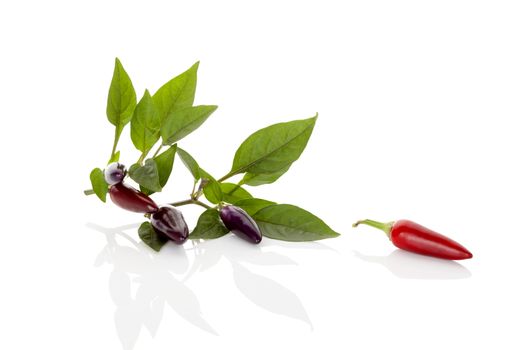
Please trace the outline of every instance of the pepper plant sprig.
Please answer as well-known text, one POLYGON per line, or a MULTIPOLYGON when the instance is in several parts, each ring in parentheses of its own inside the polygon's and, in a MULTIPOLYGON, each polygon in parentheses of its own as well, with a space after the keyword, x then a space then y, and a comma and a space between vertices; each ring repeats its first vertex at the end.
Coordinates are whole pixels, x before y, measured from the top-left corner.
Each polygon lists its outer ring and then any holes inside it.
POLYGON ((241 143, 234 156, 230 170, 218 179, 206 172, 188 152, 178 146, 178 142, 201 126, 218 107, 214 105, 194 105, 197 77, 199 62, 166 83, 151 95, 147 88, 138 102, 134 87, 129 76, 117 57, 109 91, 106 112, 108 120, 114 127, 114 140, 106 169, 94 168, 90 174, 92 189, 84 191, 86 195, 94 194, 105 203, 108 192, 114 203, 123 208, 144 214, 150 219, 139 226, 139 236, 148 245, 157 251, 169 240, 181 244, 188 239, 215 239, 232 232, 253 243, 259 243, 263 236, 286 241, 311 241, 340 236, 315 215, 294 205, 277 203, 252 196, 245 186, 258 186, 273 183, 286 173, 303 152, 317 120, 317 114, 311 118, 278 123, 256 131, 241 143), (159 207, 150 196, 162 191, 170 178, 176 154, 194 179, 190 197, 159 207), (126 124, 130 124, 130 138, 138 153, 137 161, 126 170, 125 165, 119 163, 121 152, 117 147, 126 124), (190 234, 181 212, 175 208, 190 204, 205 208, 196 225, 190 234), (140 191, 125 183, 125 177, 129 177, 140 185, 140 191), (226 182, 235 175, 244 175, 238 183, 226 182))

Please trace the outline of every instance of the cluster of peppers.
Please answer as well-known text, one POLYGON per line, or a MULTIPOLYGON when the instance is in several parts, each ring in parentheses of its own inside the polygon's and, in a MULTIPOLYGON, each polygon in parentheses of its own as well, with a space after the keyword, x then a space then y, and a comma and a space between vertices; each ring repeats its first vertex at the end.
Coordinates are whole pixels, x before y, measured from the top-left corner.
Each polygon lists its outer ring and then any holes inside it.
MULTIPOLYGON (((117 206, 130 211, 146 214, 150 219, 152 227, 157 233, 178 244, 183 244, 189 236, 189 230, 181 212, 174 207, 169 205, 158 206, 149 196, 124 183, 126 172, 125 165, 118 163, 111 163, 104 172, 106 182, 111 186, 109 193, 112 200, 117 206)), ((459 260, 472 258, 472 253, 459 243, 447 237, 409 220, 401 220, 394 222, 383 223, 367 219, 356 222, 353 227, 363 224, 383 230, 394 245, 401 249, 424 255, 451 260, 459 260)), ((219 206, 220 217, 226 228, 238 236, 252 243, 257 244, 262 240, 262 234, 255 221, 241 208, 231 205, 219 206)))
MULTIPOLYGON (((159 206, 147 195, 130 186, 124 182, 127 173, 124 165, 120 163, 110 163, 104 172, 104 176, 107 183, 111 186, 109 192, 111 200, 118 206, 129 211, 146 214, 150 219, 151 224, 156 233, 172 241, 177 244, 183 244, 188 238, 189 234, 189 230, 181 211, 170 205, 165 205, 159 206)), ((221 219, 226 228, 238 236, 252 243, 257 244, 262 240, 262 235, 255 221, 241 208, 232 205, 220 206, 219 212, 221 219)))

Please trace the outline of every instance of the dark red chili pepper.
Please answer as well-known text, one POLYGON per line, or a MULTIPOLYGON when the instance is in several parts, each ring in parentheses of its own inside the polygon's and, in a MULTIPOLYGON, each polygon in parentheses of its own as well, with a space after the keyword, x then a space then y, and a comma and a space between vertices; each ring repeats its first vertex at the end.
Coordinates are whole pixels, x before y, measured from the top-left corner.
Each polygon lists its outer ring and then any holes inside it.
POLYGON ((401 249, 424 255, 451 260, 459 260, 472 258, 473 255, 464 247, 455 241, 445 236, 409 220, 401 220, 394 222, 383 223, 367 219, 354 223, 353 227, 363 224, 368 225, 383 230, 387 235, 394 245, 401 249))
POLYGON ((167 205, 159 207, 161 208, 151 216, 151 224, 156 232, 167 237, 172 240, 177 244, 183 244, 187 239, 189 234, 189 230, 187 225, 181 212, 174 207, 167 205))
POLYGON ((257 244, 262 240, 262 235, 256 223, 247 212, 240 208, 232 205, 224 206, 220 211, 220 216, 226 228, 238 236, 252 243, 257 244))
POLYGON ((123 181, 112 186, 109 191, 112 201, 118 206, 124 209, 135 212, 142 213, 153 213, 158 210, 158 206, 150 197, 130 186, 125 184, 123 181))

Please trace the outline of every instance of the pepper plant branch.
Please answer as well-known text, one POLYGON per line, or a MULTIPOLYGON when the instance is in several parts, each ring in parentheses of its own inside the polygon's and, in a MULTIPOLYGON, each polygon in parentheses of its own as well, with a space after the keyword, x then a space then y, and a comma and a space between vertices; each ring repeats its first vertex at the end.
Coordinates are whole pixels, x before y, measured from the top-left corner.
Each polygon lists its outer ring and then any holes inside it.
POLYGON ((142 165, 144 160, 147 155, 147 152, 143 152, 139 158, 136 163, 140 165, 142 165))
POLYGON ((187 199, 189 200, 185 200, 177 202, 170 203, 171 206, 175 207, 187 205, 192 204, 198 205, 207 209, 209 209, 213 208, 204 203, 196 199, 187 199))
POLYGON ((196 193, 195 193, 197 181, 195 179, 192 190, 190 195, 191 199, 195 199, 195 200, 199 198, 197 196, 196 198, 196 193))
POLYGON ((162 141, 161 143, 153 155, 153 158, 158 155, 158 154, 161 150, 163 147, 162 141))
POLYGON ((119 135, 118 136, 118 131, 117 127, 115 127, 115 131, 113 145, 111 154, 110 159, 114 159, 113 158, 115 154, 118 143, 119 135))
POLYGON ((219 181, 219 183, 224 181, 230 178, 235 175, 237 174, 235 173, 229 173, 225 175, 224 176, 217 180, 218 183, 219 181))

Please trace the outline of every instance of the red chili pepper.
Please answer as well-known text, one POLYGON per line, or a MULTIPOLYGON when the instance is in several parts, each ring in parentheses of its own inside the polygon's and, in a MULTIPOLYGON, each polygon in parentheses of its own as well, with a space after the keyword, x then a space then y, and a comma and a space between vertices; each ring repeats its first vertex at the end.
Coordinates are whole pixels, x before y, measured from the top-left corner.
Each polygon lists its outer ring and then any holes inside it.
POLYGON ((363 224, 368 225, 383 230, 387 235, 394 245, 401 249, 424 255, 432 256, 443 259, 454 260, 471 259, 473 255, 464 247, 455 241, 445 236, 409 220, 401 220, 394 222, 383 223, 367 219, 359 221, 353 224, 353 227, 363 224))
POLYGON ((158 210, 158 206, 150 197, 134 188, 128 185, 123 182, 121 182, 111 186, 109 193, 112 200, 116 205, 124 209, 135 212, 142 213, 153 213, 158 210))

